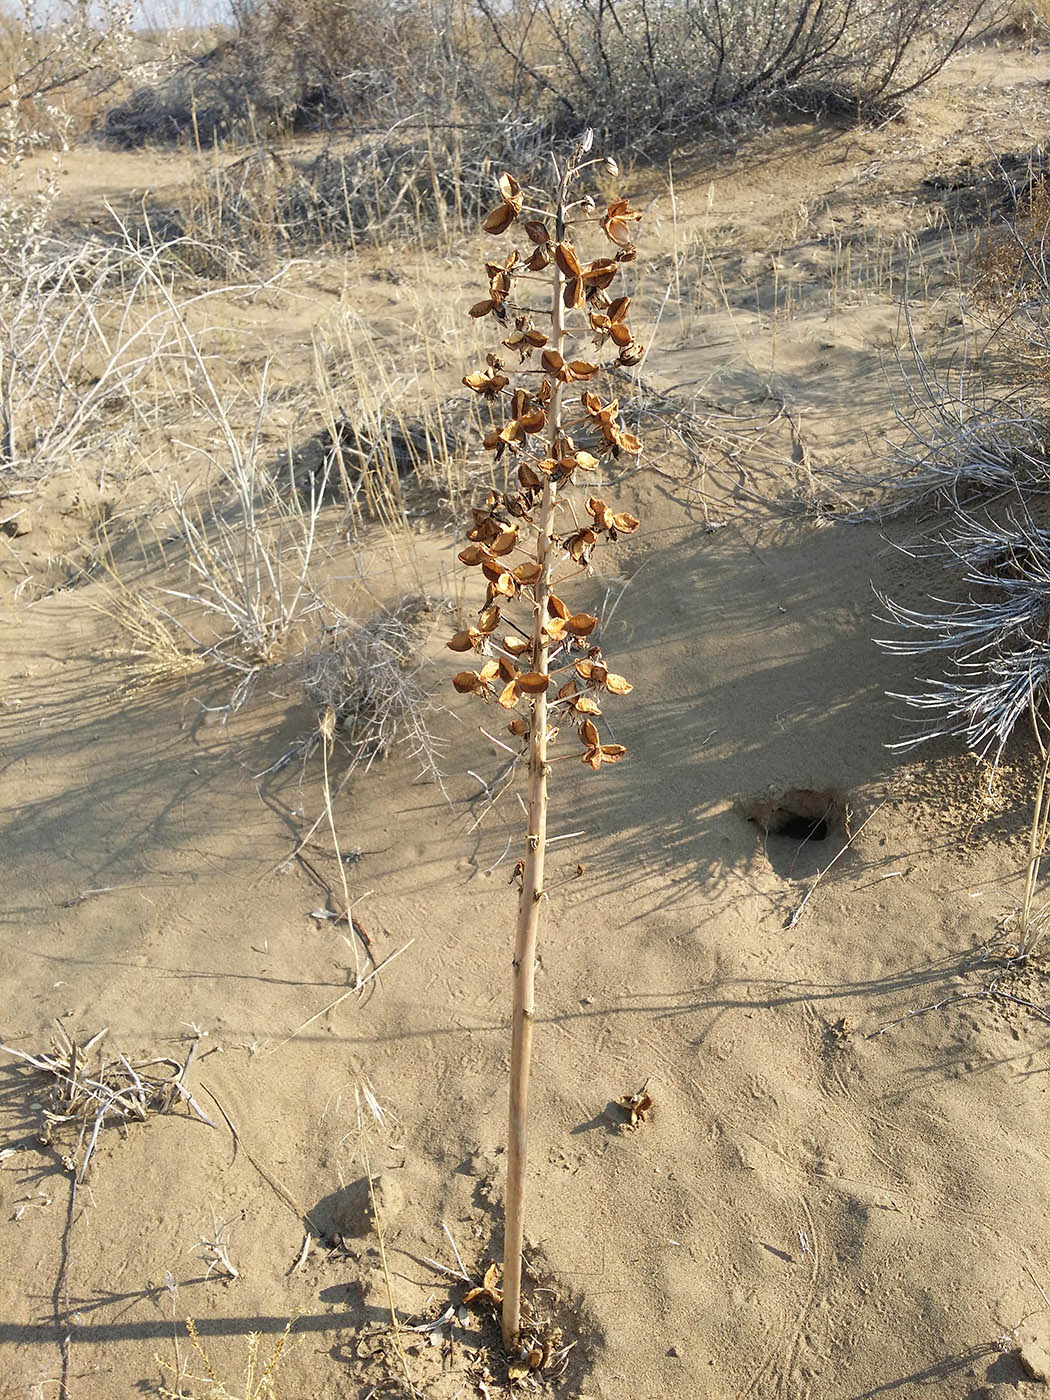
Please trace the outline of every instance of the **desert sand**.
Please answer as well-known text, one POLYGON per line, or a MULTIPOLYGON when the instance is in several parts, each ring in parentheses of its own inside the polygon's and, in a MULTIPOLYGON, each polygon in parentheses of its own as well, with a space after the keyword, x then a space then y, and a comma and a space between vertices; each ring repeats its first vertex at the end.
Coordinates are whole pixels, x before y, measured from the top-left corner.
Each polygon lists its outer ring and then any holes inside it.
MULTIPOLYGON (((988 769, 950 744, 898 752, 916 663, 880 652, 877 590, 917 605, 938 586, 938 567, 899 550, 927 527, 915 513, 880 520, 874 483, 891 472, 906 275, 923 335, 950 351, 974 233, 996 200, 995 159, 1032 150, 1046 132, 1046 55, 1011 45, 963 53, 892 122, 863 128, 799 121, 710 156, 694 151, 673 174, 627 170, 623 184, 645 214, 634 278, 647 353, 639 428, 649 447, 606 491, 643 526, 606 555, 579 604, 615 606, 604 643, 635 687, 611 717, 629 760, 603 772, 558 764, 552 784, 553 871, 586 870, 553 892, 543 914, 526 1219, 536 1303, 576 1345, 551 1393, 594 1400, 873 1400, 994 1400, 1042 1394, 1050 1371, 1046 973, 1036 964, 1011 974, 1014 1001, 982 995, 995 975, 985 950, 1022 886, 1034 757, 1019 739, 988 794, 988 769), (808 841, 747 819, 801 789, 827 802, 828 819, 808 841), (656 390, 689 409, 699 435, 689 456, 656 390), (655 1109, 632 1130, 616 1101, 645 1087, 655 1109)), ((333 539, 324 566, 348 613, 414 593, 427 600, 424 674, 444 788, 403 745, 334 792, 333 817, 358 931, 323 916, 342 887, 324 803, 320 755, 267 772, 317 720, 277 669, 227 721, 219 711, 229 681, 206 668, 158 685, 131 687, 99 560, 102 532, 129 587, 162 568, 148 521, 169 477, 193 489, 212 422, 188 399, 180 421, 149 430, 150 472, 114 474, 90 457, 48 477, 0 545, 0 771, 4 884, 0 1024, 4 1045, 36 1054, 61 1024, 81 1045, 104 1026, 113 1055, 194 1057, 186 1081, 212 1127, 184 1107, 101 1135, 82 1184, 39 1139, 38 1080, 15 1056, 3 1056, 0 1128, 0 1395, 28 1400, 71 1400, 210 1393, 183 1324, 191 1317, 218 1377, 241 1396, 249 1332, 265 1360, 292 1318, 275 1388, 287 1400, 410 1394, 391 1325, 390 1287, 411 1384, 434 1399, 504 1394, 491 1309, 457 1312, 465 1288, 427 1261, 480 1276, 500 1250, 514 867, 524 829, 514 793, 486 802, 505 755, 479 733, 477 708, 452 692, 447 634, 479 604, 459 565, 456 514, 434 482, 412 486, 410 523, 333 539), (235 1279, 197 1243, 222 1233, 235 1279), (350 995, 356 958, 363 974, 393 959, 350 995)), ((279 390, 310 378, 312 337, 343 309, 411 376, 421 320, 444 338, 432 383, 454 398, 482 343, 464 313, 483 285, 483 237, 454 248, 306 256, 269 292, 231 293, 207 313, 226 335, 226 374, 251 378, 267 360, 277 408, 265 428, 276 453, 321 427, 280 412, 279 390)), ((179 156, 102 154, 85 145, 67 154, 66 220, 105 215, 182 178, 179 156)))

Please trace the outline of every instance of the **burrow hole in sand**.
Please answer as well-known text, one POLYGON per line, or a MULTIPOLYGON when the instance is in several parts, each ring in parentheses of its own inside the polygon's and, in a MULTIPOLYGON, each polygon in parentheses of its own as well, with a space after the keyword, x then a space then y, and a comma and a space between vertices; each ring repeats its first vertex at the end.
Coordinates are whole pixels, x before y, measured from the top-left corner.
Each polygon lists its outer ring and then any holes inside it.
POLYGON ((849 811, 846 795, 838 789, 798 787, 780 793, 769 792, 757 797, 740 799, 737 805, 742 814, 761 829, 767 836, 776 836, 800 844, 833 840, 840 844, 849 837, 849 811))

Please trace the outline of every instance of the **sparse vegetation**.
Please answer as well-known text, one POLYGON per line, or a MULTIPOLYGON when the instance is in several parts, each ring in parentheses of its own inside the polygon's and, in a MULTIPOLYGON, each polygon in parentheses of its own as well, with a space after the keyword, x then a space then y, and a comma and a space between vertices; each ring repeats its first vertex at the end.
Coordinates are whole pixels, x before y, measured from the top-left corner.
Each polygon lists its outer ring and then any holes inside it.
POLYGON ((1047 308, 1050 303, 1050 190, 1046 175, 1037 170, 1011 207, 991 224, 978 243, 964 325, 976 344, 963 368, 933 366, 910 336, 915 366, 907 440, 897 453, 904 472, 891 489, 891 508, 921 507, 934 523, 915 552, 944 563, 947 597, 936 596, 933 610, 917 609, 883 598, 885 613, 901 634, 880 642, 892 654, 931 658, 940 673, 925 681, 925 689, 895 696, 919 713, 919 730, 897 746, 905 750, 933 739, 957 739, 989 762, 993 778, 1015 733, 1030 731, 1044 759, 1036 778, 1022 902, 1000 925, 1012 957, 1023 962, 1033 954, 1044 935, 1049 909, 1034 902, 1048 837, 1046 732, 1050 711, 1050 473, 1050 399, 1047 395, 1050 337, 1047 308))
POLYGON ((1050 339, 1045 310, 1050 300, 1050 265, 1045 256, 1050 204, 1045 178, 1038 178, 1015 211, 994 224, 979 245, 969 318, 971 336, 988 329, 963 368, 933 366, 911 336, 915 365, 906 438, 898 454, 903 471, 891 486, 891 506, 920 506, 935 517, 931 539, 919 547, 924 556, 943 559, 952 599, 931 613, 883 600, 890 617, 905 633, 882 644, 896 654, 933 656, 942 661, 948 675, 930 682, 928 690, 902 698, 925 715, 924 727, 906 745, 938 736, 959 738, 997 765, 1019 721, 1044 716, 1050 695, 1050 647, 1047 640, 1047 591, 1050 584, 1050 537, 1045 520, 1050 438, 1046 376, 1050 339))
MULTIPOLYGON (((0 737, 10 982, 0 1184, 10 1205, 7 1387, 87 1400, 92 1386, 143 1387, 157 1346, 167 1400, 258 1400, 346 1393, 682 1393, 701 1374, 735 1394, 823 1394, 844 1374, 871 1395, 924 1377, 979 1388, 984 1299, 1009 1297, 1047 1147, 1036 1102, 1040 1046, 1010 1044, 1042 1007, 1049 750, 1021 755, 1037 786, 1023 893, 997 929, 1004 954, 950 1054, 900 1011, 982 922, 976 897, 1003 876, 1000 846, 968 848, 974 904, 940 898, 958 883, 928 833, 959 818, 958 766, 920 763, 910 743, 933 734, 984 754, 1005 789, 1028 722, 1044 746, 1050 721, 1046 159, 1027 148, 1044 93, 1038 8, 963 0, 571 0, 247 0, 188 34, 130 32, 117 9, 70 5, 65 26, 9 18, 0 236, 0 574, 6 583, 0 737), (907 282, 914 344, 895 479, 873 474, 893 412, 881 368, 907 282), (930 1223, 982 1199, 1002 1246, 975 1261, 981 1287, 959 1305, 957 1254, 930 1223), (852 1336, 869 1277, 898 1246, 921 1262, 924 1293, 852 1336), (69 1028, 87 1005, 125 1037, 156 1036, 163 1059, 114 1058, 64 1033, 44 1052, 53 1010, 69 1028), (945 566, 934 603, 905 598, 911 572, 857 508, 880 493, 888 525, 923 568, 945 566), (500 919, 508 884, 518 897, 511 1054, 503 1053, 500 919), (870 662, 868 576, 886 587, 894 686, 870 662), (633 737, 604 728, 631 684, 610 667, 609 646, 653 699, 633 737), (734 792, 806 795, 792 821, 747 826, 734 792), (883 1020, 911 1034, 871 1045, 884 1094, 875 1108, 853 1028, 883 1020), (355 1214, 328 1233, 315 1194, 342 1195, 346 1143, 355 1143, 355 1214), (931 675, 909 695, 922 732, 886 754, 914 653, 931 675), (936 297, 959 267, 972 270, 961 323, 935 331, 936 297), (543 1025, 531 1120, 546 1149, 524 1162, 531 1031, 543 1025), (430 1247, 445 1226, 454 1294, 435 1305, 430 1247), (747 1199, 748 1228, 710 1229, 711 1202, 747 1199), (731 1328, 700 1290, 739 1278, 731 1328), (587 123, 627 169, 572 144, 587 123), (382 1137, 383 1112, 349 1052, 399 1108, 382 1137), (1019 1149, 997 1180, 989 1130, 1019 1149), (444 710, 452 627, 460 701, 444 710), (509 1153, 503 1144, 503 1059, 512 1076, 509 1153), (994 214, 974 260, 969 235, 979 207, 994 214), (571 798, 547 800, 547 777, 574 775, 571 798), (538 1235, 523 1253, 526 1176, 538 1235), (299 1310, 309 1345, 285 1344, 299 1310), (538 959, 538 919, 558 933, 538 959)), ((988 1380, 1017 1380, 1005 1348, 988 1380)))
POLYGON ((186 1328, 199 1365, 203 1367, 203 1374, 195 1374, 158 1357, 158 1362, 166 1373, 174 1375, 175 1390, 162 1386, 159 1393, 166 1400, 278 1400, 278 1375, 295 1319, 290 1319, 283 1332, 275 1340, 268 1356, 262 1356, 262 1338, 256 1333, 249 1333, 245 1339, 246 1353, 244 1376, 238 1381, 227 1381, 220 1378, 197 1329, 193 1318, 187 1320, 186 1328))
POLYGON ((204 150, 232 140, 248 141, 254 150, 208 171, 169 213, 181 231, 255 247, 384 243, 428 233, 460 237, 478 222, 477 194, 492 171, 515 168, 523 178, 541 177, 550 146, 589 126, 603 143, 653 160, 697 134, 736 131, 792 113, 830 110, 853 118, 872 112, 888 113, 935 76, 961 47, 993 31, 1008 9, 1003 0, 901 0, 878 6, 855 0, 831 8, 820 0, 703 0, 585 0, 561 10, 548 3, 495 5, 486 0, 344 0, 291 6, 284 0, 248 0, 236 8, 234 29, 208 53, 194 56, 108 110, 102 130, 119 145, 178 138, 204 150), (321 152, 298 155, 279 144, 289 131, 323 132, 321 152))

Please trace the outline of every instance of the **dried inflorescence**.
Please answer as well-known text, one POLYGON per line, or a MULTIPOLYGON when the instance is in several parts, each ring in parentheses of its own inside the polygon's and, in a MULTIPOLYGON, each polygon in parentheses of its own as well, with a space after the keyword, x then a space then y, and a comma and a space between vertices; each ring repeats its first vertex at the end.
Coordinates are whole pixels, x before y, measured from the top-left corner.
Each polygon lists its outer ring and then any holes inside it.
POLYGON ((597 356, 610 347, 621 367, 639 363, 643 354, 628 326, 629 296, 609 294, 622 265, 637 257, 631 238, 640 213, 616 198, 599 214, 594 198, 581 189, 581 173, 599 164, 610 177, 619 173, 610 158, 585 159, 594 137, 587 131, 562 166, 554 159, 558 191, 548 207, 532 205, 533 193, 507 172, 498 179, 500 202, 483 223, 496 236, 521 228, 530 248, 487 263, 488 295, 469 310, 474 319, 492 318, 501 330, 501 348, 462 383, 487 404, 492 419, 483 441, 510 483, 475 508, 461 563, 480 570, 486 590, 476 620, 449 640, 450 650, 477 656, 476 669, 462 670, 452 680, 456 690, 508 711, 508 729, 528 761, 525 854, 513 871, 520 896, 513 957, 513 998, 501 1326, 513 1376, 523 1376, 547 1363, 523 1327, 522 1284, 527 1113, 539 914, 545 892, 548 750, 564 723, 574 724, 582 747, 581 761, 595 771, 626 756, 623 744, 603 742, 598 726, 605 695, 627 695, 632 685, 608 666, 597 638, 598 616, 571 606, 562 596, 566 582, 591 573, 594 550, 640 528, 634 515, 615 511, 598 493, 574 500, 573 486, 609 459, 640 454, 643 444, 620 420, 618 401, 589 388, 602 370, 597 356), (603 232, 614 254, 585 261, 576 240, 588 227, 603 232), (509 370, 503 349, 518 360, 509 370))
POLYGON ((637 257, 631 236, 641 215, 626 199, 613 199, 600 214, 593 198, 580 190, 581 172, 594 165, 616 175, 616 164, 608 158, 584 161, 586 138, 572 153, 551 210, 531 206, 532 194, 507 172, 497 181, 501 201, 484 222, 485 231, 498 235, 521 229, 529 249, 486 264, 488 295, 469 309, 472 318, 493 318, 503 333, 500 349, 488 355, 485 367, 464 377, 463 384, 491 407, 492 421, 483 443, 498 463, 512 457, 516 486, 491 493, 474 511, 467 545, 458 556, 463 565, 481 570, 486 593, 476 621, 450 638, 449 649, 478 654, 478 668, 457 673, 454 688, 516 712, 507 727, 526 751, 538 714, 542 716, 544 748, 558 734, 558 722, 574 722, 583 748, 582 761, 596 770, 625 756, 622 744, 603 744, 596 724, 605 694, 626 695, 633 687, 608 667, 596 638, 597 616, 572 608, 561 596, 565 582, 590 573, 594 549, 638 530, 639 522, 632 514, 615 511, 597 494, 574 501, 568 490, 608 459, 641 453, 643 443, 621 423, 618 402, 585 387, 577 398, 573 386, 593 382, 603 369, 596 357, 611 349, 613 365, 636 365, 644 354, 628 327, 629 296, 609 294, 622 265, 637 257), (599 229, 613 246, 613 256, 583 260, 576 236, 599 229), (547 305, 542 297, 521 295, 521 284, 547 283, 547 305), (504 349, 518 362, 509 368, 504 349))

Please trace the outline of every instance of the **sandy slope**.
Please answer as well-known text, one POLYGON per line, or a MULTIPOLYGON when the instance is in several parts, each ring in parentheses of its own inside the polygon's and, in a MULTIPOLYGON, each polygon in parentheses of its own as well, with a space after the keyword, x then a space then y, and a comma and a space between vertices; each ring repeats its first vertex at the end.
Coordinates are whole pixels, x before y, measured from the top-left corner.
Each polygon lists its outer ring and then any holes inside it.
MULTIPOLYGON (((1044 69, 1036 55, 968 55, 904 119, 877 132, 784 131, 678 186, 678 210, 653 186, 650 308, 678 275, 646 372, 658 386, 748 415, 756 428, 733 463, 717 457, 707 478, 673 451, 658 452, 613 493, 645 522, 593 590, 621 595, 606 645, 637 688, 612 716, 631 761, 600 775, 559 764, 553 794, 554 867, 587 871, 554 895, 544 918, 535 1075, 529 1231, 553 1311, 580 1342, 563 1393, 609 1400, 1035 1396, 1040 1340, 1050 1340, 1050 1263, 1043 1225, 1050 1135, 1045 1110, 1046 1027, 1019 1005, 980 999, 887 1024, 990 978, 973 958, 1015 896, 1024 840, 1024 755, 1008 776, 1004 811, 987 807, 973 762, 944 750, 907 762, 887 749, 902 727, 887 691, 908 687, 911 670, 875 649, 872 584, 917 598, 936 577, 889 547, 916 526, 834 523, 836 473, 872 471, 893 419, 889 385, 903 254, 889 240, 909 232, 926 259, 952 259, 946 233, 923 234, 949 196, 922 178, 1031 143, 1044 69), (766 836, 738 810, 738 799, 803 787, 845 794, 857 837, 798 913, 814 878, 842 844, 766 836), (657 1105, 652 1120, 628 1133, 611 1102, 646 1083, 657 1105), (773 345, 771 260, 796 290, 773 345), (767 511, 752 500, 806 487, 806 465, 816 473, 816 496, 767 511), (863 229, 870 239, 847 273, 833 236, 863 229)), ((335 807, 352 897, 377 959, 399 955, 364 991, 290 1036, 345 989, 354 956, 337 927, 312 917, 326 894, 289 855, 323 806, 318 766, 256 778, 311 720, 267 689, 225 729, 207 721, 208 677, 122 701, 112 625, 94 609, 96 584, 15 595, 27 568, 46 572, 46 512, 8 563, 0 624, 4 884, 2 1040, 42 1048, 55 1015, 82 1040, 104 1025, 129 1055, 199 1052, 190 1078, 216 1129, 176 1114, 102 1138, 90 1176, 71 1204, 68 1174, 37 1146, 25 1073, 10 1063, 0 1073, 0 1260, 0 1395, 54 1396, 63 1335, 71 1331, 69 1396, 89 1400, 154 1393, 175 1352, 172 1318, 190 1317, 234 1394, 249 1330, 269 1344, 297 1317, 280 1373, 282 1397, 403 1394, 378 1249, 361 1184, 373 1172, 395 1303, 406 1318, 433 1317, 457 1296, 424 1260, 453 1262, 443 1223, 473 1269, 498 1240, 505 1104, 507 971, 517 807, 509 797, 476 826, 499 755, 474 732, 475 712, 457 701, 438 717, 449 801, 404 754, 355 779, 335 807), (209 1279, 193 1245, 225 1220, 237 1280, 209 1279), (387 1116, 361 1129, 354 1095, 368 1084, 387 1116), (328 1239, 294 1270, 307 1226, 328 1239)), ((427 1396, 477 1395, 473 1322, 448 1351, 411 1336, 408 1367, 427 1396)), ((448 581, 452 537, 436 529, 401 547, 436 595, 448 581)), ((323 881, 338 878, 323 826, 309 855, 323 881)), ((440 638, 430 642, 435 685, 451 670, 440 638)), ((473 273, 449 263, 443 285, 458 296, 473 273)), ((374 284, 364 310, 397 326, 374 284)), ((1017 992, 1042 1003, 1036 972, 1017 992)))

